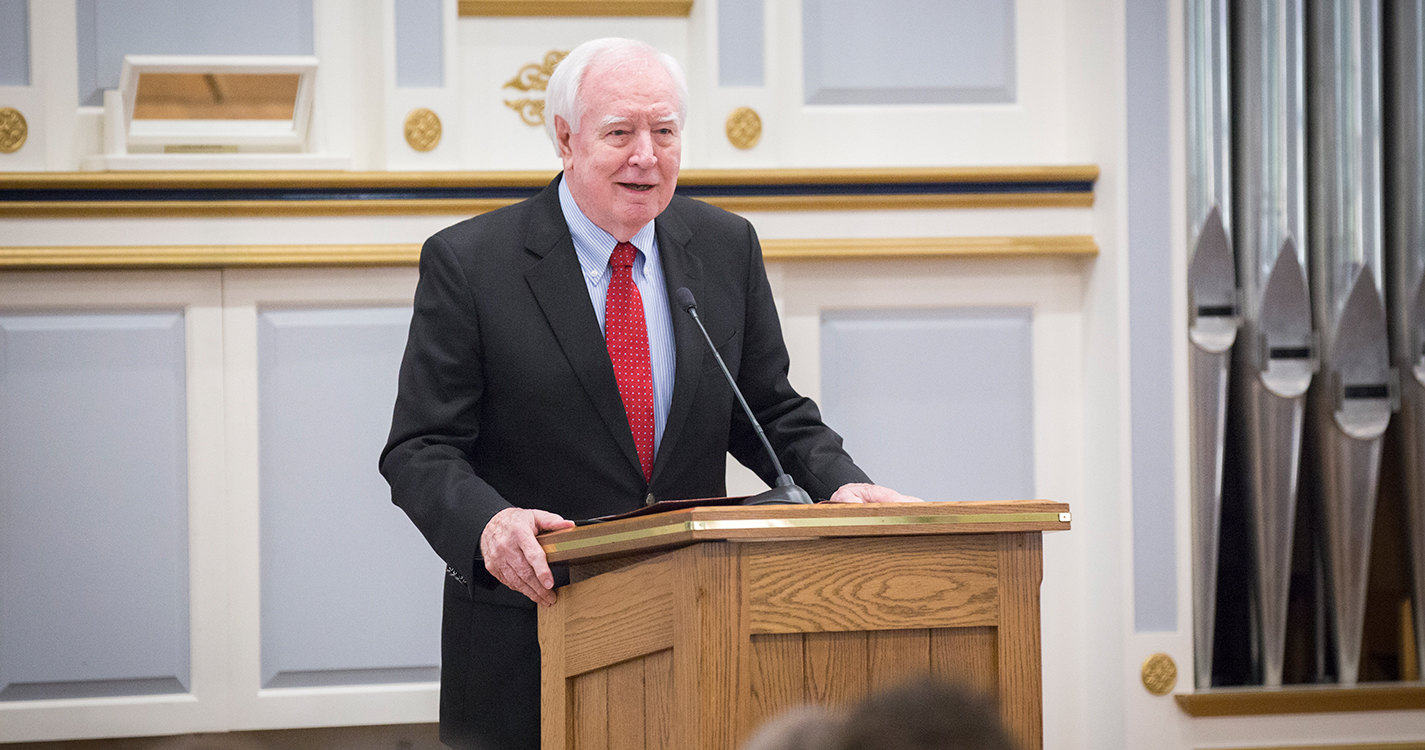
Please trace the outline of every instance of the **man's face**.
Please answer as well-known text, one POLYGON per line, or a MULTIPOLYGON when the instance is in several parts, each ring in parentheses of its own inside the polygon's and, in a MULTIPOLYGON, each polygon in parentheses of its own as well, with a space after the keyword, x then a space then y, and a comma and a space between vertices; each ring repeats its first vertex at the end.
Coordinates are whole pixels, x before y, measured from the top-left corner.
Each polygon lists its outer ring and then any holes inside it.
POLYGON ((578 206, 590 220, 620 241, 626 241, 667 207, 673 196, 680 164, 681 144, 677 89, 669 74, 656 60, 639 58, 612 65, 598 59, 587 68, 579 94, 580 130, 573 134, 563 118, 556 118, 555 127, 564 166, 564 177, 578 206))

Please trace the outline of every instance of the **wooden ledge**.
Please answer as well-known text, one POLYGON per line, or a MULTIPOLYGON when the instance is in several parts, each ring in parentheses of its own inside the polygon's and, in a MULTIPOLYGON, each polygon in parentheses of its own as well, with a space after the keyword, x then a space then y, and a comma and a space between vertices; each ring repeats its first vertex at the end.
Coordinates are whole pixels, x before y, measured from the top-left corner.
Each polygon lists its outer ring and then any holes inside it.
POLYGON ((1367 683, 1352 687, 1333 685, 1307 685, 1270 689, 1260 687, 1220 688, 1193 693, 1175 694, 1174 699, 1184 712, 1194 717, 1206 717, 1299 714, 1425 709, 1425 685, 1420 682, 1399 683, 1367 683))

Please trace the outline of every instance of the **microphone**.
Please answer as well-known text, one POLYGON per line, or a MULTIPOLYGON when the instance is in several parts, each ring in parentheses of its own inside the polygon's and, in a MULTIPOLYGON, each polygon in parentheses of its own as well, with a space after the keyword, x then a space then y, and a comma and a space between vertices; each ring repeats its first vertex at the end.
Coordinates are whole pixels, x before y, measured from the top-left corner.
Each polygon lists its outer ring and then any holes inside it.
POLYGON ((748 405, 712 341, 697 312, 694 296, 686 287, 680 287, 674 293, 674 299, 678 306, 686 310, 701 330, 715 359, 773 464, 777 474, 774 487, 744 500, 743 505, 784 504, 811 504, 812 500, 807 492, 795 484, 792 478, 784 471, 776 454, 765 435, 762 428, 748 405))

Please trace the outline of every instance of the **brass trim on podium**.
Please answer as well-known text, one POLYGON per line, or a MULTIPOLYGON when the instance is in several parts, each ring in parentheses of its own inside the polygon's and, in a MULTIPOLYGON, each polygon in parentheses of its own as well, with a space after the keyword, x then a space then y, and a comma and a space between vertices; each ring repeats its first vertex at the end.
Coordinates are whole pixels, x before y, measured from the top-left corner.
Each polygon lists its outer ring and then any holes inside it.
POLYGON ((865 535, 972 533, 1041 530, 1069 530, 1071 519, 1066 505, 1044 501, 1013 501, 986 503, 846 504, 821 504, 813 506, 701 506, 628 519, 611 528, 599 523, 541 535, 540 543, 552 563, 578 556, 583 558, 621 551, 630 547, 675 546, 707 539, 737 540, 867 536, 865 535))
MULTIPOLYGON (((1054 524, 1061 522, 1064 514, 1047 512, 1039 513, 921 516, 861 516, 834 518, 791 519, 787 518, 724 520, 692 520, 644 529, 613 533, 565 542, 546 542, 541 545, 547 553, 565 552, 593 548, 601 545, 645 539, 672 534, 708 531, 723 532, 778 529, 804 529, 891 526, 913 526, 955 524, 1015 523, 1054 524)), ((725 537, 734 538, 737 534, 726 534, 725 537)))

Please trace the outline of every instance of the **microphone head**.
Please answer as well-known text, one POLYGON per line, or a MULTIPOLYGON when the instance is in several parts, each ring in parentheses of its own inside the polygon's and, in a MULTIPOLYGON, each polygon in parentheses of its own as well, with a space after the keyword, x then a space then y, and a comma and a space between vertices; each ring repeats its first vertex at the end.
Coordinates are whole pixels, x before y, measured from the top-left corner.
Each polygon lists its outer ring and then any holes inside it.
POLYGON ((697 306, 693 295, 689 289, 685 287, 679 287, 674 293, 674 299, 677 305, 686 310, 691 310, 697 306))

